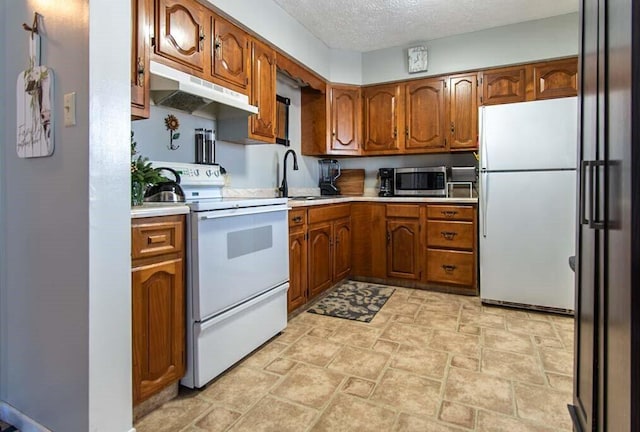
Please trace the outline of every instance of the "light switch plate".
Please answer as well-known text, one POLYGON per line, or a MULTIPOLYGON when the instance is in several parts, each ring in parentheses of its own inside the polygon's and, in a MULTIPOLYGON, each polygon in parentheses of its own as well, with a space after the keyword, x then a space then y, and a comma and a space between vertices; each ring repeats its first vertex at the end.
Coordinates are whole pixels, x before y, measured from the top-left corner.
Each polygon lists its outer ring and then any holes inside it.
POLYGON ((64 125, 67 127, 76 125, 76 93, 74 92, 64 94, 64 125))

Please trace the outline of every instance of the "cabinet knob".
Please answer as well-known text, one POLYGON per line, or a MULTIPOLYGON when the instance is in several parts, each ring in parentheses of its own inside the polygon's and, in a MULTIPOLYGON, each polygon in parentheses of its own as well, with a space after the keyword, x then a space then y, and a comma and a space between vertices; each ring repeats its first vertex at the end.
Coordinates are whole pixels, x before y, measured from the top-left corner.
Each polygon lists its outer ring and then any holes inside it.
POLYGON ((455 130, 455 127, 454 122, 451 122, 450 124, 450 128, 451 134, 454 134, 455 130))
POLYGON ((408 140, 409 137, 409 128, 407 125, 405 128, 405 135, 408 140))
POLYGON ((200 27, 199 40, 199 47, 202 52, 203 48, 205 38, 205 34, 204 31, 202 27, 200 27))
POLYGON ((441 231, 441 236, 447 240, 454 240, 454 239, 457 234, 457 232, 443 231, 441 231))
POLYGON ((138 87, 144 87, 144 78, 145 70, 144 63, 142 59, 142 57, 138 57, 137 60, 137 83, 136 83, 138 87))
POLYGON ((451 265, 443 264, 442 266, 443 270, 447 273, 453 273, 453 271, 457 268, 455 265, 451 265))
POLYGON ((214 47, 214 54, 217 59, 222 59, 222 42, 219 34, 215 36, 214 47))

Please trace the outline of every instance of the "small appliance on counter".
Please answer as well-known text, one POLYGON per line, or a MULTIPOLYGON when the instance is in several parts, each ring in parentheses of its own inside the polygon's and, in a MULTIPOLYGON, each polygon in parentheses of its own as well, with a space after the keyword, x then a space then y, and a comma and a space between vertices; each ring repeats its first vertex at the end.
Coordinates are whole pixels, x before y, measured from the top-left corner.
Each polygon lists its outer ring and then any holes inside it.
POLYGON ((336 179, 341 175, 340 163, 334 159, 323 159, 318 161, 319 165, 319 187, 322 195, 340 195, 340 190, 336 184, 336 179))
POLYGON ((385 197, 393 196, 393 184, 394 168, 380 168, 378 175, 380 179, 380 187, 378 196, 385 197))
POLYGON ((413 196, 436 197, 446 197, 447 171, 447 167, 443 166, 437 166, 435 167, 403 168, 382 168, 379 170, 380 182, 380 187, 379 196, 413 196))
POLYGON ((157 172, 165 171, 171 172, 174 176, 175 180, 173 181, 168 180, 151 186, 145 191, 144 202, 153 202, 176 203, 185 202, 185 195, 180 183, 180 176, 176 170, 168 167, 160 167, 155 168, 157 172))

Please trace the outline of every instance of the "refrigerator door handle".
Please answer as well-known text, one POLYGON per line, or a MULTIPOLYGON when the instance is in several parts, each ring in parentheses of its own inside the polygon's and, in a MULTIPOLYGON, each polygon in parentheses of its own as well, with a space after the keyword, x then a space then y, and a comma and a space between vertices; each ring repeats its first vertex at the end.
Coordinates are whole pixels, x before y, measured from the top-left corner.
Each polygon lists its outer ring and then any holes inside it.
MULTIPOLYGON (((586 216, 586 186, 587 178, 589 178, 590 182, 593 180, 590 174, 591 161, 586 160, 582 160, 580 166, 580 178, 579 203, 580 207, 579 212, 580 224, 585 225, 590 225, 590 221, 586 216)), ((591 183, 590 187, 591 189, 593 185, 591 183)), ((589 190, 592 192, 592 189, 589 190)), ((591 202, 590 207, 591 209, 591 202)))
POLYGON ((595 198, 596 196, 596 191, 599 191, 600 187, 600 182, 599 167, 602 167, 606 165, 605 161, 599 160, 595 160, 593 161, 588 161, 590 178, 589 208, 590 213, 589 228, 597 230, 605 228, 605 222, 597 218, 597 208, 598 204, 595 198))
POLYGON ((480 182, 481 200, 480 200, 482 219, 482 234, 485 239, 487 236, 487 216, 488 194, 488 173, 483 169, 480 175, 480 182))
POLYGON ((481 148, 480 155, 480 169, 488 169, 488 154, 486 142, 486 120, 485 122, 486 116, 485 108, 483 105, 480 109, 480 144, 481 148))

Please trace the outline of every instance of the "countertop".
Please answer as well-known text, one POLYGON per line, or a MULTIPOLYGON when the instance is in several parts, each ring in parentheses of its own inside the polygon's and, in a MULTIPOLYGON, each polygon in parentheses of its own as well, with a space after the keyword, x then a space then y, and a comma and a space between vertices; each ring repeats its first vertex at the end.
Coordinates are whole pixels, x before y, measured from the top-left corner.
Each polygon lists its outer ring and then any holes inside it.
POLYGON ((319 205, 343 203, 354 202, 371 202, 394 203, 430 203, 453 204, 477 204, 478 198, 462 198, 458 197, 446 198, 422 197, 388 197, 366 196, 344 196, 328 197, 324 196, 319 198, 305 200, 299 199, 290 199, 288 203, 290 207, 298 207, 319 205))
POLYGON ((183 203, 146 203, 140 206, 135 206, 131 208, 131 219, 139 218, 185 214, 189 214, 189 207, 183 203))
MULTIPOLYGON (((330 197, 324 196, 319 198, 303 200, 297 199, 289 199, 288 204, 291 208, 311 206, 355 202, 408 203, 474 204, 477 204, 478 198, 461 198, 457 197, 449 198, 417 197, 388 197, 366 196, 340 196, 330 197)), ((165 216, 189 213, 189 207, 182 203, 146 203, 140 206, 131 207, 131 219, 138 218, 165 216)))

